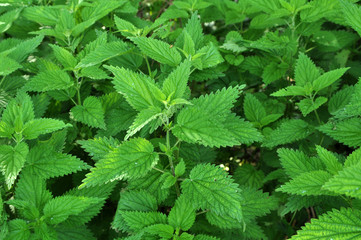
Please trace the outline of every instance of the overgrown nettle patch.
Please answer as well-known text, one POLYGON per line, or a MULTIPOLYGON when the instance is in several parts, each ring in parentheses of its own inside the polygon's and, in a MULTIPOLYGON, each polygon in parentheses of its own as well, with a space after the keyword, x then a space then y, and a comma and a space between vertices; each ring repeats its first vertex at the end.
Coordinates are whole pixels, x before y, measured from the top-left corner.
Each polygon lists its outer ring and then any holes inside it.
POLYGON ((177 240, 266 239, 356 239, 361 235, 361 164, 361 105, 360 61, 361 7, 353 0, 246 0, 242 1, 186 0, 164 1, 130 0, 91 0, 51 1, 17 0, 0 3, 0 156, 1 178, 0 239, 58 239, 62 240, 107 239, 170 239, 177 240))

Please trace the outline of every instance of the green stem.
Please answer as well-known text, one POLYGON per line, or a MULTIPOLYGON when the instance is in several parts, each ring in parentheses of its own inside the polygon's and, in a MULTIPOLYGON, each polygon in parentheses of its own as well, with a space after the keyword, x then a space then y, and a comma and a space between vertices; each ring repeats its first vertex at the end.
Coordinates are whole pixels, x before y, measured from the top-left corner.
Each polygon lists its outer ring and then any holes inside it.
POLYGON ((71 96, 70 99, 75 105, 78 105, 71 96))
POLYGON ((211 210, 203 210, 203 211, 196 213, 196 215, 200 215, 208 212, 211 210))
MULTIPOLYGON (((167 154, 169 161, 169 162, 171 169, 173 175, 175 176, 175 173, 173 160, 171 154, 167 154)), ((170 143, 169 134, 170 136, 169 130, 167 130, 166 135, 166 143, 167 149, 170 149, 170 143)))
POLYGON ((151 78, 153 78, 152 73, 148 59, 145 55, 144 58, 145 59, 149 74, 151 78))
POLYGON ((166 172, 158 168, 154 167, 151 168, 162 173, 164 173, 166 172))
POLYGON ((182 141, 178 140, 175 146, 179 145, 178 146, 178 149, 176 153, 176 159, 179 159, 180 149, 181 142, 182 141))
MULTIPOLYGON (((313 112, 314 112, 319 125, 321 125, 322 124, 320 120, 319 116, 316 109, 314 109, 313 112)), ((317 95, 315 94, 314 93, 313 97, 311 93, 309 97, 312 103, 312 106, 314 106, 314 97, 317 95)))
POLYGON ((322 146, 322 144, 324 140, 324 135, 323 135, 320 141, 319 145, 322 146))
POLYGON ((292 41, 294 39, 294 35, 296 28, 295 23, 295 19, 296 15, 295 14, 292 16, 291 29, 292 33, 291 31, 292 41))
POLYGON ((297 213, 297 211, 295 211, 292 216, 291 221, 290 219, 290 224, 292 224, 293 220, 294 220, 297 213))
POLYGON ((3 77, 0 82, 0 87, 1 87, 4 81, 6 76, 3 76, 3 77))
MULTIPOLYGON (((166 139, 166 145, 167 149, 171 149, 170 144, 170 135, 169 122, 169 118, 167 118, 166 121, 167 126, 166 139)), ((171 153, 167 155, 168 157, 169 162, 170 166, 173 176, 175 176, 175 172, 172 153, 171 153)), ((180 196, 180 190, 178 182, 175 183, 176 192, 178 197, 180 196)))
MULTIPOLYGON (((320 125, 322 124, 316 109, 312 110, 314 111, 315 115, 319 125, 320 125)), ((322 137, 319 144, 321 146, 323 142, 324 138, 324 136, 322 136, 322 137)), ((315 96, 313 96, 311 97, 312 105, 314 105, 314 101, 313 100, 315 96)))
POLYGON ((314 112, 316 117, 319 124, 320 126, 321 124, 321 122, 318 114, 315 108, 314 112))
POLYGON ((79 105, 82 105, 81 97, 80 93, 80 89, 82 84, 83 79, 82 77, 79 83, 78 78, 77 81, 77 89, 76 87, 77 93, 77 100, 79 105))
POLYGON ((77 89, 77 97, 78 105, 79 105, 83 104, 81 102, 80 90, 80 87, 78 88, 77 89))

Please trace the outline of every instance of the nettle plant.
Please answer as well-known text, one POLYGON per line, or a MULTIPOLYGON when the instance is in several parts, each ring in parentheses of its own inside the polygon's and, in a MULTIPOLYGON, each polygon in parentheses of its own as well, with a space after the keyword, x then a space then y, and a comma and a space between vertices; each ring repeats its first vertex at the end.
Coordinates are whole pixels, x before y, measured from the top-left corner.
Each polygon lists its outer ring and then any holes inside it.
POLYGON ((160 1, 120 0, 58 0, 52 1, 15 0, 0 2, 0 166, 2 174, 0 178, 0 239, 22 240, 26 239, 73 240, 96 239, 166 239, 193 240, 244 239, 358 239, 361 235, 361 107, 360 57, 361 9, 354 0, 245 0, 241 1, 195 0, 160 1))

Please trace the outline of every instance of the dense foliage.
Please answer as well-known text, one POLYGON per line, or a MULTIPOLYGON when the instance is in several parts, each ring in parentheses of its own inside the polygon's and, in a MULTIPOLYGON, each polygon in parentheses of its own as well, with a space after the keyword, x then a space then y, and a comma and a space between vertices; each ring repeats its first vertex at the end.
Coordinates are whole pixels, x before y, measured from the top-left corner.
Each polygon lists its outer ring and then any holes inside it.
POLYGON ((159 239, 198 240, 241 239, 361 239, 361 89, 361 9, 356 0, 166 0, 0 0, 0 171, 0 239, 18 240, 159 239))

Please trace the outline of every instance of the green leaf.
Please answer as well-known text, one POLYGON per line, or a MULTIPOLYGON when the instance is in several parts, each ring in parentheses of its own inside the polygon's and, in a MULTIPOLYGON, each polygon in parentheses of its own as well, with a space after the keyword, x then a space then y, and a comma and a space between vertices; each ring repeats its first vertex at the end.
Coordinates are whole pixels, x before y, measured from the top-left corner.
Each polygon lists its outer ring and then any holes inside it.
POLYGON ((95 23, 102 18, 106 16, 116 9, 121 7, 127 3, 126 1, 111 0, 104 2, 99 2, 97 1, 92 4, 90 9, 86 9, 90 11, 86 11, 85 10, 86 14, 83 13, 82 16, 84 16, 84 20, 87 19, 87 20, 81 23, 76 25, 72 30, 72 35, 76 37, 78 36, 95 23))
POLYGON ((165 100, 166 97, 155 84, 153 80, 147 76, 142 74, 139 74, 127 69, 109 66, 105 67, 112 72, 115 76, 113 83, 117 91, 124 95, 128 103, 135 109, 139 111, 145 109, 149 108, 151 106, 157 107, 162 105, 159 100, 165 100))
POLYGON ((183 30, 182 34, 184 35, 184 39, 183 52, 186 57, 191 56, 195 54, 195 46, 194 42, 189 33, 185 30, 183 30))
POLYGON ((322 132, 326 134, 336 140, 348 146, 352 147, 356 147, 361 146, 361 119, 359 118, 352 118, 337 122, 336 123, 330 122, 326 124, 319 127, 318 129, 322 132))
POLYGON ((157 207, 157 202, 156 198, 145 190, 133 190, 131 191, 123 192, 120 194, 120 198, 118 202, 117 210, 115 214, 114 220, 112 224, 113 227, 118 230, 128 231, 129 229, 126 224, 124 219, 121 214, 125 211, 138 211, 149 212, 156 211, 158 206, 157 207))
POLYGON ((58 224, 65 221, 70 215, 76 215, 80 213, 84 210, 90 205, 100 200, 97 198, 78 197, 74 196, 60 196, 49 201, 44 207, 44 215, 50 224, 58 224))
POLYGON ((198 143, 203 145, 212 147, 215 146, 231 146, 239 144, 239 143, 231 134, 227 129, 222 126, 222 122, 218 121, 215 117, 208 113, 195 107, 189 107, 180 111, 177 117, 177 124, 172 128, 172 132, 175 136, 184 141, 191 143, 198 143))
POLYGON ((354 88, 353 92, 350 97, 348 104, 338 111, 335 115, 340 118, 354 117, 357 116, 357 117, 361 115, 361 80, 359 77, 359 81, 355 84, 353 88, 354 88))
POLYGON ((314 101, 310 99, 304 99, 302 100, 298 103, 297 104, 300 109, 301 112, 304 117, 306 116, 313 111, 317 109, 326 102, 327 102, 328 99, 325 97, 319 97, 314 100, 314 101))
POLYGON ((361 188, 360 190, 361 182, 361 164, 358 164, 353 166, 344 168, 340 171, 333 177, 327 182, 325 184, 322 188, 339 194, 343 194, 347 196, 354 197, 361 199, 361 188))
POLYGON ((208 222, 212 225, 222 229, 239 229, 243 227, 243 225, 242 221, 237 220, 233 218, 226 214, 218 215, 212 211, 208 211, 206 214, 206 218, 208 222))
POLYGON ((105 71, 96 66, 89 66, 91 67, 86 67, 81 69, 80 77, 81 76, 87 77, 91 79, 98 80, 109 79, 109 77, 105 71))
POLYGON ((34 95, 31 97, 33 102, 34 108, 34 112, 35 118, 41 118, 45 113, 50 103, 50 97, 45 93, 41 93, 34 95))
POLYGON ((284 185, 283 185, 275 190, 291 194, 295 194, 303 196, 318 195, 330 195, 329 191, 323 189, 322 186, 333 176, 328 172, 321 170, 316 171, 312 171, 300 174, 284 185))
POLYGON ((324 0, 322 1, 313 1, 305 5, 305 9, 301 12, 301 17, 302 21, 309 23, 310 22, 315 22, 323 18, 330 17, 332 16, 334 18, 338 16, 335 15, 335 11, 338 10, 339 6, 338 1, 328 0, 324 0))
POLYGON ((212 118, 218 118, 223 121, 228 117, 231 112, 231 109, 236 101, 240 93, 241 86, 237 86, 235 87, 223 88, 209 94, 200 96, 199 98, 192 99, 191 102, 193 105, 201 110, 206 112, 210 115, 215 116, 212 118))
POLYGON ((5 176, 5 180, 8 188, 9 190, 11 187, 14 183, 19 173, 23 167, 26 160, 27 154, 28 156, 29 149, 27 144, 23 142, 20 143, 14 147, 7 145, 0 145, 0 164, 1 170, 3 174, 5 176))
POLYGON ((243 199, 241 202, 242 210, 244 218, 247 223, 252 222, 257 217, 264 216, 270 213, 272 209, 273 210, 276 210, 278 207, 278 202, 277 198, 273 196, 269 196, 269 193, 254 189, 255 188, 247 187, 242 187, 241 189, 241 193, 243 197, 243 199))
POLYGON ((17 62, 10 58, 4 56, 0 56, 0 61, 2 64, 0 66, 0 76, 6 76, 10 74, 20 68, 22 68, 22 66, 17 62))
POLYGON ((328 151, 324 148, 320 147, 322 146, 317 145, 316 148, 317 153, 319 157, 322 161, 326 167, 327 171, 332 174, 337 174, 341 169, 342 171, 342 165, 337 158, 332 152, 328 151))
POLYGON ((25 8, 24 7, 23 15, 26 19, 42 24, 52 26, 56 24, 58 20, 58 17, 59 13, 58 9, 48 6, 33 6, 25 8))
POLYGON ((312 171, 318 170, 322 170, 323 166, 321 162, 316 161, 315 159, 309 158, 306 154, 301 151, 297 150, 283 148, 279 148, 277 151, 282 166, 287 174, 288 175, 292 178, 294 178, 303 173, 306 173, 312 171))
POLYGON ((288 65, 284 63, 278 64, 275 62, 271 62, 271 63, 267 65, 264 69, 262 76, 263 81, 265 84, 269 84, 273 82, 282 78, 287 72, 289 66, 288 65))
POLYGON ((11 128, 15 128, 15 124, 17 120, 21 120, 23 124, 29 121, 34 119, 34 110, 33 103, 30 97, 25 93, 19 93, 16 97, 16 98, 11 100, 8 104, 2 115, 2 120, 7 126, 11 128))
POLYGON ((315 206, 320 203, 331 202, 335 201, 335 199, 331 199, 330 196, 306 196, 292 195, 287 199, 287 203, 285 205, 285 210, 284 208, 281 214, 283 216, 288 213, 292 212, 296 212, 303 209, 303 208, 307 208, 313 206, 315 206))
POLYGON ((315 65, 309 57, 303 53, 300 53, 296 63, 295 72, 295 81, 297 86, 305 86, 307 82, 308 83, 312 83, 315 80, 320 76, 320 72, 319 71, 315 65))
POLYGON ((151 143, 145 139, 139 138, 134 138, 123 143, 112 152, 96 163, 95 167, 91 169, 91 172, 87 174, 81 186, 93 186, 102 184, 119 179, 136 179, 145 176, 159 160, 158 154, 154 152, 154 149, 151 143))
POLYGON ((280 5, 278 1, 272 0, 268 1, 262 0, 256 0, 252 3, 253 7, 254 5, 258 11, 262 11, 268 13, 270 13, 279 9, 280 7, 280 5))
POLYGON ((142 230, 147 227, 156 224, 167 224, 167 216, 162 213, 156 212, 143 212, 129 211, 125 211, 121 213, 121 214, 129 228, 134 231, 138 231, 142 230))
POLYGON ((163 201, 168 197, 169 193, 169 189, 162 189, 163 182, 162 179, 162 173, 157 171, 151 171, 143 177, 130 181, 128 186, 130 190, 145 190, 151 194, 156 198, 158 202, 162 202, 163 201))
POLYGON ((282 118, 283 114, 269 114, 267 115, 263 118, 262 118, 260 122, 262 126, 266 126, 271 123, 277 121, 281 116, 282 118))
POLYGON ((177 50, 167 43, 156 39, 144 37, 133 37, 131 38, 130 38, 140 49, 144 54, 157 61, 163 64, 166 64, 172 66, 177 66, 181 61, 181 56, 177 50))
POLYGON ((11 199, 7 201, 6 204, 11 205, 17 209, 21 214, 24 218, 34 220, 32 219, 37 219, 40 215, 40 213, 38 209, 34 206, 28 202, 23 200, 13 199, 11 199))
POLYGON ((21 41, 21 43, 17 45, 15 49, 7 56, 13 59, 19 63, 23 62, 29 54, 33 52, 40 44, 42 41, 44 37, 45 36, 40 35, 40 36, 35 37, 27 40, 21 41))
POLYGON ((85 140, 81 140, 77 141, 86 152, 91 156, 93 160, 97 161, 99 160, 109 153, 115 150, 118 145, 119 147, 119 142, 118 140, 111 137, 107 138, 108 137, 103 137, 101 138, 97 138, 85 140))
POLYGON ((67 50, 59 46, 52 44, 50 44, 50 46, 53 50, 55 56, 58 61, 62 64, 64 68, 71 70, 73 70, 77 64, 77 61, 75 57, 67 50))
POLYGON ((267 115, 264 107, 261 103, 254 95, 250 94, 246 94, 245 96, 243 105, 244 113, 247 119, 252 122, 259 122, 267 115))
POLYGON ((116 16, 114 17, 115 23, 117 28, 123 36, 128 37, 130 37, 136 35, 142 31, 136 27, 130 22, 120 18, 116 16))
POLYGON ((168 8, 166 12, 165 10, 162 15, 154 21, 154 22, 149 28, 148 26, 144 28, 144 34, 148 34, 149 32, 162 25, 166 25, 166 22, 171 19, 182 18, 187 18, 189 17, 189 13, 188 15, 187 11, 174 8, 168 8))
POLYGON ((175 170, 175 175, 179 177, 180 176, 182 176, 185 172, 186 167, 185 163, 183 159, 181 159, 181 161, 176 165, 175 170))
POLYGON ((22 8, 18 8, 10 11, 8 10, 0 16, 0 33, 3 33, 7 31, 11 27, 13 23, 19 16, 22 10, 22 8))
POLYGON ((6 237, 9 239, 16 240, 20 240, 29 239, 30 237, 31 231, 30 233, 30 228, 25 220, 21 219, 13 219, 15 220, 11 220, 8 222, 9 226, 8 233, 6 237))
POLYGON ((198 18, 198 14, 194 13, 188 21, 184 29, 182 34, 180 34, 176 41, 175 46, 182 48, 187 40, 185 38, 187 37, 183 34, 186 32, 190 37, 194 44, 195 50, 199 49, 204 43, 204 38, 203 31, 200 19, 198 18))
POLYGON ((13 136, 12 135, 14 132, 15 131, 13 127, 12 127, 6 123, 2 121, 0 123, 0 137, 5 137, 11 139, 13 136))
POLYGON ((225 88, 220 91, 192 100, 193 106, 185 108, 178 114, 177 123, 171 131, 179 138, 190 143, 198 143, 207 146, 229 146, 238 145, 242 143, 250 143, 261 139, 261 136, 257 130, 249 123, 231 113, 230 109, 231 109, 238 95, 238 88, 225 88))
POLYGON ((116 41, 108 43, 99 46, 94 50, 92 51, 83 58, 81 60, 76 67, 77 68, 83 68, 93 66, 98 64, 115 57, 120 56, 124 54, 129 52, 130 48, 129 45, 123 42, 119 41, 116 41))
POLYGON ((38 176, 46 179, 48 178, 57 177, 83 170, 90 168, 86 163, 74 156, 69 155, 53 151, 52 149, 44 146, 37 146, 33 147, 28 155, 26 168, 24 171, 30 172, 30 174, 38 176))
MULTIPOLYGON (((341 67, 345 67, 348 56, 347 49, 359 36, 351 31, 341 30, 322 31, 316 30, 317 32, 314 33, 311 41, 315 41, 320 52, 336 52, 340 51, 335 57, 337 62, 339 63, 341 67)), ((342 18, 341 11, 340 13, 342 18)))
POLYGON ((36 119, 29 121, 24 125, 23 134, 26 139, 34 139, 38 137, 40 135, 53 132, 65 128, 63 127, 71 126, 73 125, 67 124, 66 124, 62 121, 54 119, 44 118, 40 118, 42 119, 36 119))
POLYGON ((120 197, 118 204, 117 211, 121 210, 122 211, 142 211, 147 212, 156 211, 158 207, 157 202, 157 201, 153 195, 148 192, 144 190, 132 190, 134 191, 121 192, 120 197))
POLYGON ((361 13, 361 9, 359 6, 348 1, 343 0, 339 0, 340 3, 343 14, 344 14, 343 17, 350 26, 361 36, 361 19, 360 21, 361 13))
POLYGON ((304 87, 298 86, 290 86, 279 90, 278 91, 271 94, 271 96, 279 97, 286 96, 306 96, 307 94, 306 89, 305 91, 304 87))
POLYGON ((73 115, 75 120, 81 122, 90 126, 93 127, 104 129, 106 128, 104 120, 104 110, 103 110, 101 102, 97 98, 93 96, 88 96, 84 101, 82 106, 78 105, 74 107, 70 110, 73 115))
POLYGON ((67 73, 65 71, 61 70, 44 70, 31 79, 30 80, 25 86, 25 87, 27 91, 44 92, 52 90, 59 90, 66 89, 71 87, 75 84, 74 83, 67 73))
POLYGON ((330 99, 328 103, 328 107, 329 113, 333 115, 337 114, 337 110, 338 111, 343 108, 350 102, 354 88, 352 87, 347 87, 343 89, 336 92, 330 99))
POLYGON ((189 61, 185 61, 182 63, 170 74, 168 76, 163 83, 163 87, 162 89, 163 93, 167 96, 172 96, 172 99, 175 99, 184 97, 184 94, 186 90, 189 77, 190 73, 190 66, 191 66, 189 61))
POLYGON ((92 232, 85 226, 77 226, 75 229, 73 226, 69 226, 59 225, 55 227, 55 228, 57 235, 58 240, 70 240, 68 239, 77 240, 85 240, 83 239, 90 240, 96 240, 96 238, 94 237, 92 232))
POLYGON ((219 54, 218 48, 211 43, 197 51, 195 55, 193 56, 192 61, 193 59, 193 64, 196 68, 200 70, 208 68, 213 67, 223 62, 224 62, 224 60, 220 53, 219 54))
POLYGON ((192 203, 194 207, 204 209, 202 210, 208 209, 219 215, 222 214, 226 214, 238 220, 242 220, 242 214, 240 202, 241 198, 240 191, 238 187, 226 172, 222 169, 216 166, 208 164, 199 164, 190 171, 189 179, 184 180, 181 185, 182 190, 185 198, 192 199, 192 203))
POLYGON ((163 238, 168 239, 169 239, 173 237, 174 230, 172 226, 164 224, 155 224, 150 226, 149 226, 144 230, 147 232, 154 235, 157 235, 163 238))
POLYGON ((145 126, 152 121, 156 119, 157 119, 163 114, 160 108, 152 107, 150 107, 150 108, 142 110, 139 112, 131 126, 130 126, 124 139, 125 140, 130 139, 128 138, 132 136, 135 134, 139 131, 145 126))
POLYGON ((242 55, 235 56, 235 55, 228 54, 225 56, 225 60, 229 63, 235 66, 239 66, 244 60, 246 58, 242 55))
POLYGON ((322 215, 317 219, 311 219, 311 223, 308 223, 291 238, 293 240, 315 239, 322 240, 326 240, 332 239, 336 240, 347 239, 356 239, 360 237, 361 231, 361 224, 359 220, 361 217, 361 211, 355 209, 347 208, 341 208, 340 210, 334 209, 322 215))
POLYGON ((100 201, 96 201, 79 214, 71 216, 66 220, 65 225, 71 225, 78 226, 83 225, 88 222, 99 213, 101 209, 105 203, 105 201, 109 196, 112 192, 117 183, 110 183, 108 184, 104 184, 100 186, 78 189, 77 187, 72 189, 65 194, 66 195, 82 197, 92 197, 99 198, 100 201))
POLYGON ((163 189, 167 189, 171 187, 175 184, 176 184, 177 180, 178 179, 169 172, 167 172, 162 175, 162 181, 164 178, 163 184, 161 188, 163 189))
POLYGON ((361 159, 361 148, 358 148, 358 149, 354 151, 350 154, 347 157, 344 163, 344 167, 348 167, 356 165, 359 163, 359 159, 361 159))
POLYGON ((177 200, 174 206, 171 210, 168 216, 168 223, 176 229, 180 229, 184 231, 188 231, 192 226, 194 223, 196 216, 195 210, 192 206, 191 202, 183 196, 182 196, 177 199, 177 200))
POLYGON ((312 129, 310 125, 306 122, 300 119, 289 119, 291 120, 284 121, 278 128, 274 130, 268 135, 266 137, 265 141, 263 142, 263 146, 271 148, 280 145, 288 143, 290 143, 303 139, 310 135, 312 133, 312 129))
POLYGON ((193 239, 196 240, 220 240, 220 238, 215 237, 201 234, 199 235, 198 235, 193 239))
POLYGON ((101 34, 97 35, 97 37, 92 41, 85 45, 84 49, 80 51, 77 57, 79 59, 81 59, 85 57, 85 56, 99 47, 106 44, 108 40, 108 36, 106 32, 102 32, 101 34))
POLYGON ((333 70, 325 73, 313 81, 312 84, 314 91, 318 92, 319 91, 329 86, 338 80, 349 68, 341 68, 339 69, 333 70))
POLYGON ((38 209, 42 209, 44 206, 52 197, 51 193, 46 189, 46 182, 38 176, 29 174, 25 172, 22 172, 21 174, 15 190, 15 199, 19 200, 23 200, 27 202, 38 209))

